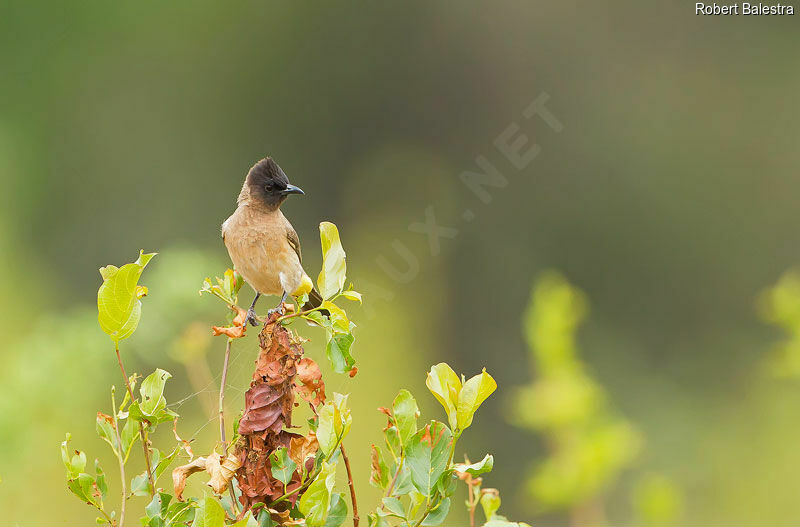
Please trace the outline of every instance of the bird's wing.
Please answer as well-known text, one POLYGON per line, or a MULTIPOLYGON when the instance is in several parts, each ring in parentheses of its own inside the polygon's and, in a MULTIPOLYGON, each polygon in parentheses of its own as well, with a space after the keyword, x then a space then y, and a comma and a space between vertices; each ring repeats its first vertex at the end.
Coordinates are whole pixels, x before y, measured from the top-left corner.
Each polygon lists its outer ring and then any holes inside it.
POLYGON ((301 248, 299 238, 296 232, 291 225, 287 225, 287 240, 290 245, 297 255, 300 262, 302 265, 302 261, 301 248))

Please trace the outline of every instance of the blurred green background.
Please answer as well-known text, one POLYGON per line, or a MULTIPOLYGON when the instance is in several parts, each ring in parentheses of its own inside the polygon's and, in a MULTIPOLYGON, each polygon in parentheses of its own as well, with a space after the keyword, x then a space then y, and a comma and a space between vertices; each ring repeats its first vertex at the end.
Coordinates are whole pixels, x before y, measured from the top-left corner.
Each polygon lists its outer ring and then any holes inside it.
MULTIPOLYGON (((222 318, 217 302, 197 295, 203 279, 229 266, 219 233, 251 164, 270 154, 308 195, 283 207, 301 236, 309 274, 319 271, 318 221, 334 221, 341 230, 351 278, 365 295, 365 308, 354 310, 359 375, 353 380, 327 374, 328 389, 351 393, 355 420, 350 447, 360 486, 368 497, 369 443, 379 441, 383 420, 374 407, 388 405, 400 387, 410 387, 427 418, 443 418, 423 382, 429 365, 443 361, 470 376, 486 366, 501 387, 480 411, 463 444, 473 459, 492 451, 496 467, 484 484, 502 489, 504 515, 541 526, 796 526, 800 467, 800 382, 794 374, 775 375, 772 348, 786 337, 762 318, 797 328, 796 286, 759 315, 757 297, 800 259, 796 229, 800 71, 794 65, 799 36, 794 17, 696 17, 692 2, 428 2, 327 4, 299 2, 37 2, 6 0, 0 6, 0 357, 0 525, 90 525, 93 512, 67 494, 58 448, 68 430, 75 446, 112 463, 94 432, 94 411, 108 411, 108 385, 120 382, 112 345, 96 324, 95 298, 101 265, 131 262, 141 249, 160 251, 141 281, 150 288, 140 330, 124 347, 129 369, 146 374, 159 365, 175 374, 166 394, 182 415, 181 433, 198 438, 196 450, 214 442, 213 410, 224 342, 207 337, 204 325, 222 318), (526 428, 509 401, 540 373, 526 344, 523 317, 535 278, 552 267, 583 292, 586 310, 575 341, 584 374, 602 391, 606 410, 635 430, 621 466, 589 498, 553 507, 531 491, 532 470, 554 456, 546 430, 526 428), (514 123, 542 152, 520 171, 498 151, 494 140, 514 123), (477 171, 477 156, 485 156, 508 181, 503 187, 484 186, 491 198, 486 204, 459 179, 463 171, 477 171), (522 111, 542 93, 563 128, 558 134, 539 117, 525 118, 522 111), (408 225, 423 222, 428 208, 448 231, 438 247, 408 225), (411 255, 411 272, 395 277, 386 268, 407 269, 397 244, 411 255)), ((228 405, 231 413, 239 410, 257 348, 252 336, 235 346, 228 405)), ((320 335, 310 334, 309 354, 321 358, 320 335)), ((465 525, 461 508, 445 525, 465 525)), ((589 464, 609 461, 598 453, 589 464)))

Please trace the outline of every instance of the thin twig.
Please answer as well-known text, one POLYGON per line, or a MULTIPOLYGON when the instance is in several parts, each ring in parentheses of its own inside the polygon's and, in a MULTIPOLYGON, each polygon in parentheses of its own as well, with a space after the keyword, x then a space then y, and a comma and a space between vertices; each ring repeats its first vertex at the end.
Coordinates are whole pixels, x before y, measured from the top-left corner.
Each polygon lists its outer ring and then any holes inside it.
POLYGON ((475 512, 477 503, 476 503, 474 494, 473 489, 473 479, 471 475, 467 474, 466 478, 466 482, 468 486, 468 504, 470 511, 470 527, 475 527, 475 512))
POLYGON ((391 497, 391 495, 400 473, 404 462, 405 457, 404 454, 401 458, 394 475, 387 489, 385 497, 391 497))
MULTIPOLYGON (((155 493, 155 484, 151 466, 150 451, 143 424, 139 421, 139 430, 144 452, 146 467, 149 483, 149 489, 151 497, 154 497, 155 493)), ((135 400, 128 376, 125 370, 121 357, 118 344, 116 344, 115 347, 118 363, 124 378, 129 396, 130 396, 132 405, 135 400)))
POLYGON ((356 496, 350 462, 345 450, 343 443, 340 443, 340 449, 345 465, 348 478, 348 482, 353 510, 353 519, 354 527, 358 527, 360 518, 359 517, 356 496))
POLYGON ((118 424, 117 413, 115 398, 115 391, 112 386, 112 399, 113 421, 117 444, 117 455, 119 462, 121 482, 121 500, 119 521, 116 527, 123 527, 124 523, 127 495, 126 483, 125 464, 122 449, 123 448, 118 424))
MULTIPOLYGON (((224 358, 219 394, 219 404, 218 408, 219 414, 219 422, 220 436, 223 452, 223 456, 227 458, 227 452, 228 446, 226 438, 224 415, 224 401, 230 355, 233 339, 228 337, 224 358)), ((234 490, 232 480, 228 485, 228 489, 231 500, 231 507, 235 515, 239 514, 234 490)))

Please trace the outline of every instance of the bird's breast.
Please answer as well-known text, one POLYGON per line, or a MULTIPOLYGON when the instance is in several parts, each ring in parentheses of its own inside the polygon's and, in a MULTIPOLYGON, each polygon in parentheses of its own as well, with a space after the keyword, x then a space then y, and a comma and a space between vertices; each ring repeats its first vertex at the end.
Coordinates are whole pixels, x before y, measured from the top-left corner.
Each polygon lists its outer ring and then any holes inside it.
POLYGON ((284 219, 276 214, 258 214, 241 207, 223 224, 222 231, 225 244, 235 268, 254 289, 263 294, 280 295, 285 291, 292 293, 300 286, 304 274, 297 255, 288 243, 284 219))

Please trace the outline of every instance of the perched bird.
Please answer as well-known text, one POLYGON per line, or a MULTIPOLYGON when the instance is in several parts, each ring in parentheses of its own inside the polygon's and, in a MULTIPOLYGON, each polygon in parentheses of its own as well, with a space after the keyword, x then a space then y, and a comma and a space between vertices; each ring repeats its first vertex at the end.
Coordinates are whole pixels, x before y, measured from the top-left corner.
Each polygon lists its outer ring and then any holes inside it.
POLYGON ((313 287, 313 283, 302 267, 301 247, 297 233, 279 208, 290 194, 305 194, 300 188, 291 184, 283 171, 271 157, 260 160, 250 169, 238 198, 237 210, 222 224, 222 238, 236 270, 255 291, 256 295, 247 313, 246 321, 254 326, 258 325, 255 308, 260 295, 278 295, 282 299, 276 308, 269 310, 270 315, 276 311, 283 312, 283 304, 289 294, 298 297, 308 293, 309 299, 303 310, 318 307, 322 304, 322 297, 313 287))

